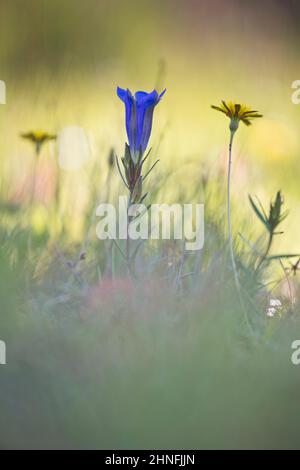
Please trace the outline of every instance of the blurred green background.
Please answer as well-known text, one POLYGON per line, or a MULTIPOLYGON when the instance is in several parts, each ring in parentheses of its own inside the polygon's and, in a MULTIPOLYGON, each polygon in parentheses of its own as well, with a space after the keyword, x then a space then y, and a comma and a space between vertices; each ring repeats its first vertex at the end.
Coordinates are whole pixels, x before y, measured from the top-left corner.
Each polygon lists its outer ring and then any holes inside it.
MULTIPOLYGON (((100 173, 105 171, 104 157, 112 146, 122 155, 125 137, 122 106, 115 94, 116 85, 137 89, 167 88, 167 93, 156 111, 151 145, 158 146, 162 172, 166 167, 174 173, 170 186, 179 185, 183 190, 197 184, 204 171, 208 169, 212 178, 219 172, 226 172, 226 148, 228 137, 228 121, 210 109, 210 104, 217 104, 220 99, 231 99, 244 102, 263 113, 265 117, 248 130, 241 125, 236 142, 234 161, 234 185, 237 202, 246 205, 248 192, 257 193, 265 203, 277 189, 282 189, 291 212, 288 237, 284 239, 282 248, 297 249, 297 229, 299 189, 298 179, 300 106, 293 105, 291 83, 299 77, 299 32, 297 26, 299 4, 295 1, 264 0, 248 3, 235 0, 222 1, 170 0, 161 1, 71 0, 1 0, 0 29, 0 51, 1 79, 7 83, 7 105, 0 108, 1 140, 1 160, 2 190, 12 192, 20 183, 20 175, 25 177, 31 157, 31 147, 19 138, 19 132, 38 128, 58 133, 65 125, 83 126, 91 145, 91 159, 96 160, 100 173)), ((75 172, 71 179, 84 186, 83 179, 75 172)))
MULTIPOLYGON (((249 128, 240 125, 233 148, 233 234, 245 229, 246 235, 261 234, 263 228, 248 204, 248 193, 257 194, 266 206, 280 188, 291 215, 282 224, 285 235, 276 239, 276 252, 299 252, 299 205, 300 107, 291 103, 292 81, 299 79, 299 2, 295 0, 225 0, 0 0, 0 79, 7 83, 6 105, 0 105, 0 278, 0 338, 7 342, 7 365, 0 368, 0 398, 2 422, 0 440, 1 448, 233 448, 291 448, 299 446, 299 371, 290 361, 292 341, 297 338, 299 312, 298 277, 291 277, 295 295, 295 309, 291 315, 289 294, 281 266, 278 292, 268 290, 269 271, 262 271, 265 284, 254 290, 250 280, 246 287, 255 331, 252 336, 246 331, 229 264, 225 226, 228 119, 209 108, 223 99, 244 102, 264 115, 249 128), (206 202, 205 249, 189 257, 180 290, 171 283, 178 274, 178 251, 162 257, 156 252, 147 253, 138 266, 145 277, 131 282, 113 244, 106 245, 96 240, 93 214, 98 203, 125 193, 115 168, 111 174, 107 159, 112 146, 120 157, 126 140, 123 105, 116 95, 116 85, 134 90, 168 89, 156 110, 151 140, 152 156, 161 160, 147 184, 154 202, 206 202), (19 136, 21 132, 37 129, 59 134, 68 126, 80 126, 84 131, 89 155, 85 164, 73 172, 57 167, 58 156, 71 152, 59 140, 45 144, 37 161, 33 145, 19 136), (265 317, 271 295, 280 295, 284 309, 272 319, 265 317), (36 173, 35 187, 32 182, 33 169, 36 173), (195 269, 191 282, 188 270, 195 269)), ((243 252, 241 258, 251 269, 251 257, 243 252)))

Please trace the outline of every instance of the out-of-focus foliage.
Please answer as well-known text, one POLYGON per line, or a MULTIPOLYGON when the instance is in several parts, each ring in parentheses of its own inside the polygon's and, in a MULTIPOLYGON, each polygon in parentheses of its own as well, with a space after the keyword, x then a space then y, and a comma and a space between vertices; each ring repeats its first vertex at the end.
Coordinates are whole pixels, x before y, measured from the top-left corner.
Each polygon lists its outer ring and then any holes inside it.
POLYGON ((149 0, 123 2, 114 0, 0 0, 0 79, 7 83, 7 105, 0 105, 0 339, 7 342, 7 364, 0 367, 0 447, 5 448, 290 448, 298 446, 299 371, 291 362, 291 342, 298 338, 299 324, 298 256, 277 258, 280 253, 299 254, 298 182, 300 109, 291 102, 291 83, 298 78, 298 2, 268 0, 264 2, 149 0), (145 242, 135 258, 134 276, 130 276, 117 246, 110 241, 100 242, 95 235, 97 203, 116 200, 123 191, 112 150, 121 157, 125 145, 124 111, 115 94, 116 85, 137 89, 168 88, 162 104, 156 109, 148 167, 159 157, 160 161, 145 183, 151 202, 205 202, 205 244, 202 252, 184 252, 181 242, 145 242), (237 265, 252 331, 246 328, 230 268, 225 228, 228 127, 209 106, 223 98, 248 102, 265 115, 252 129, 239 129, 233 153, 233 227, 237 265), (275 237, 266 258, 268 215, 261 212, 280 188, 270 210, 284 233, 275 237), (39 129, 58 138, 43 143, 38 153, 32 139, 23 140, 19 135, 39 129), (283 219, 281 193, 290 215, 283 219), (70 159, 79 159, 71 169, 70 159))

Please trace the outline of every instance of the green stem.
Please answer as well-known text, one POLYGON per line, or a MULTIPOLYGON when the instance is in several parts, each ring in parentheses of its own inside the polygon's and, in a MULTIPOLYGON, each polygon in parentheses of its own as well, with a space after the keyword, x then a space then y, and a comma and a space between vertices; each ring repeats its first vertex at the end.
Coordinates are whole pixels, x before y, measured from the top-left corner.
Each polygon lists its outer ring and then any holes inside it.
POLYGON ((231 221, 231 211, 230 200, 231 178, 232 156, 232 148, 235 131, 231 131, 230 137, 229 148, 228 174, 227 181, 227 212, 228 234, 228 239, 230 252, 231 262, 234 274, 235 283, 239 298, 240 303, 244 313, 246 322, 249 328, 252 330, 242 296, 240 283, 236 264, 234 255, 233 244, 232 230, 231 221))
POLYGON ((36 152, 34 158, 32 173, 32 182, 31 201, 30 200, 31 206, 34 204, 35 198, 35 191, 36 187, 37 173, 38 159, 39 155, 37 151, 36 152))
POLYGON ((234 273, 235 282, 237 287, 238 291, 240 291, 240 286, 237 269, 234 255, 233 244, 232 232, 231 221, 231 213, 230 200, 231 178, 232 156, 232 147, 234 135, 234 132, 231 132, 230 138, 229 149, 228 175, 227 182, 227 212, 228 234, 228 239, 232 266, 234 273))
POLYGON ((132 192, 131 191, 128 198, 127 213, 127 227, 126 246, 126 261, 129 272, 130 272, 130 245, 129 230, 129 226, 131 218, 129 214, 129 212, 131 205, 132 196, 132 192))
POLYGON ((267 246, 264 254, 261 258, 257 266, 255 271, 258 272, 259 269, 263 263, 266 259, 269 253, 273 240, 273 234, 271 231, 269 234, 269 238, 267 246))
POLYGON ((33 231, 32 222, 33 211, 35 200, 35 194, 37 175, 37 170, 38 158, 39 154, 37 148, 34 157, 32 172, 32 184, 30 200, 29 215, 29 219, 30 221, 27 247, 28 249, 28 253, 29 257, 31 257, 32 251, 32 229, 33 231))

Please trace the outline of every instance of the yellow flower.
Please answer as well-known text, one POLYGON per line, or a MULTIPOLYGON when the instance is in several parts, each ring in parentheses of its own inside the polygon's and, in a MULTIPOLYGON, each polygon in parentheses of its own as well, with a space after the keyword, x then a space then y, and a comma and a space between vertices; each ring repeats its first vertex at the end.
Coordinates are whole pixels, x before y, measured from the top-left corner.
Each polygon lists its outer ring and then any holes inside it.
POLYGON ((212 105, 212 108, 219 111, 223 113, 230 118, 230 129, 233 133, 237 130, 240 120, 247 126, 251 126, 251 120, 255 118, 259 118, 263 116, 256 111, 243 104, 241 104, 230 102, 226 103, 223 99, 220 106, 216 106, 212 105))
POLYGON ((34 130, 36 131, 31 131, 24 133, 21 134, 21 137, 30 141, 35 144, 36 148, 36 152, 39 153, 41 147, 45 142, 56 139, 56 135, 47 133, 47 132, 40 130, 34 130))

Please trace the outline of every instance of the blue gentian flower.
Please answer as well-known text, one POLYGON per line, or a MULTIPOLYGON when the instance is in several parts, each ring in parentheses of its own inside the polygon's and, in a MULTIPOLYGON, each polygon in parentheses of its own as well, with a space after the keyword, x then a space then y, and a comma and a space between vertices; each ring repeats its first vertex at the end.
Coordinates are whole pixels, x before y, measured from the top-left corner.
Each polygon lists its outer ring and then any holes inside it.
POLYGON ((129 89, 125 90, 117 86, 117 95, 125 103, 125 110, 126 130, 131 154, 134 161, 136 161, 146 150, 151 133, 154 109, 164 94, 166 90, 165 90, 159 95, 155 89, 150 93, 139 91, 133 96, 129 89))

